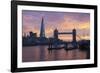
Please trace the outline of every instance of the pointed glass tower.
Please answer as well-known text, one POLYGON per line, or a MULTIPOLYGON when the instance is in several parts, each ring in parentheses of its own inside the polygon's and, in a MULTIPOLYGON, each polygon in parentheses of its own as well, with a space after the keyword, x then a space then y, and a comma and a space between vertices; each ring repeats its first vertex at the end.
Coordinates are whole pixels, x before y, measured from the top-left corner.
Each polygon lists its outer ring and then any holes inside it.
POLYGON ((41 38, 45 37, 45 31, 44 20, 42 16, 42 20, 40 30, 40 36, 41 38))

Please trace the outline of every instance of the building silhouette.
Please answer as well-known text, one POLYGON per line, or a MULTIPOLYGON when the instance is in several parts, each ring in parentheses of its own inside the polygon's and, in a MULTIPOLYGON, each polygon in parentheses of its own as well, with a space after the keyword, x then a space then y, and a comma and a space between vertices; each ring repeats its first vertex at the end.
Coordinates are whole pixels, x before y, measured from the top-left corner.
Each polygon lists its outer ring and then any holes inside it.
POLYGON ((42 20, 40 30, 40 38, 44 38, 45 36, 45 30, 44 19, 42 17, 42 20))
POLYGON ((30 37, 35 38, 37 38, 37 34, 32 32, 32 31, 29 32, 30 36, 30 37))

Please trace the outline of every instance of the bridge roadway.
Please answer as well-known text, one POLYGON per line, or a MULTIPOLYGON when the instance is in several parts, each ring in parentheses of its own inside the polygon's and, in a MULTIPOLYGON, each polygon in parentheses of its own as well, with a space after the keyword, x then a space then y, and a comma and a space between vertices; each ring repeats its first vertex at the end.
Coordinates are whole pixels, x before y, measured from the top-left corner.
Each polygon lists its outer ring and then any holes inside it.
POLYGON ((62 35, 63 34, 74 34, 71 32, 61 32, 57 33, 62 35))

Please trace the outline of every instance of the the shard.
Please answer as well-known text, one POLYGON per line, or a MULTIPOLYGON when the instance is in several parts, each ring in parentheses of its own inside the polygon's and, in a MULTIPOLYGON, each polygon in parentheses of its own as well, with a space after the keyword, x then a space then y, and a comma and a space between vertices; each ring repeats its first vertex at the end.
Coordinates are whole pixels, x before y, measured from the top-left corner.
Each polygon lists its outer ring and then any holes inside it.
POLYGON ((44 19, 42 18, 40 30, 40 38, 46 37, 45 36, 45 28, 44 23, 44 19))

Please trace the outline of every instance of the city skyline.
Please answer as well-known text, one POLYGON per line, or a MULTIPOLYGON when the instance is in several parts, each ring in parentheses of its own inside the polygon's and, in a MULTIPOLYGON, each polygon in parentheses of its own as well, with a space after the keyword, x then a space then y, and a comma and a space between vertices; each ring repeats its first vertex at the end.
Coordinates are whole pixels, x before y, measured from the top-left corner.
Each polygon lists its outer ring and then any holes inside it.
MULTIPOLYGON (((87 39, 91 38, 90 37, 90 14, 88 13, 84 13, 68 12, 53 12, 49 11, 51 12, 45 11, 35 11, 27 10, 23 10, 22 12, 22 16, 23 20, 22 18, 23 24, 23 33, 27 33, 31 31, 38 34, 37 35, 39 38, 40 31, 40 27, 42 19, 42 17, 44 18, 45 32, 46 37, 52 37, 53 35, 53 31, 57 28, 59 32, 71 32, 73 28, 74 30, 74 27, 77 31, 77 35, 78 33, 82 38, 87 39)), ((69 40, 73 39, 71 37, 71 35, 63 35, 62 37, 62 35, 58 37, 61 39, 65 40, 69 40)), ((77 39, 78 41, 78 38, 77 39)))

